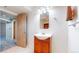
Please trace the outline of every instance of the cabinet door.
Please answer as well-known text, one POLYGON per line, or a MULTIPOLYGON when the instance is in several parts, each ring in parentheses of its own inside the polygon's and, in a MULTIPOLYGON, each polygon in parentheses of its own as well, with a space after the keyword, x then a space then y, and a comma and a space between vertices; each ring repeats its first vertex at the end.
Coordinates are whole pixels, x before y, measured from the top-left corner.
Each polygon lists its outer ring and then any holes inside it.
POLYGON ((36 37, 34 39, 34 52, 37 53, 50 53, 50 38, 49 38, 45 40, 41 40, 36 37))
POLYGON ((71 6, 68 6, 67 14, 68 18, 68 20, 72 20, 72 10, 71 6))
POLYGON ((71 6, 68 6, 67 9, 67 21, 72 20, 74 19, 77 13, 76 12, 76 8, 71 6))
POLYGON ((46 39, 46 40, 42 42, 42 52, 45 53, 50 53, 50 39, 46 39))
POLYGON ((41 53, 42 52, 42 48, 41 50, 42 46, 41 41, 35 37, 34 40, 34 52, 37 53, 41 53))

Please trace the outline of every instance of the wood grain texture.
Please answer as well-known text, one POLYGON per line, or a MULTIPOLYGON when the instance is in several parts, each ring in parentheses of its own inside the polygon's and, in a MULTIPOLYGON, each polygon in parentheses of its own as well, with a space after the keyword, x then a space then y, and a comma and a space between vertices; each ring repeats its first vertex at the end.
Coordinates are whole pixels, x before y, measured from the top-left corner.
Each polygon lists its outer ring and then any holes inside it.
POLYGON ((35 35, 34 37, 34 53, 50 53, 51 51, 51 41, 50 43, 51 39, 50 37, 44 40, 39 40, 35 35))
POLYGON ((76 11, 72 6, 68 6, 67 9, 67 21, 71 20, 75 20, 74 19, 76 15, 76 11))
POLYGON ((27 43, 26 38, 26 34, 25 30, 26 26, 26 14, 24 13, 22 13, 18 15, 16 19, 16 24, 17 22, 16 27, 17 28, 16 33, 17 37, 16 38, 16 42, 17 46, 24 47, 26 47, 26 41, 27 43))

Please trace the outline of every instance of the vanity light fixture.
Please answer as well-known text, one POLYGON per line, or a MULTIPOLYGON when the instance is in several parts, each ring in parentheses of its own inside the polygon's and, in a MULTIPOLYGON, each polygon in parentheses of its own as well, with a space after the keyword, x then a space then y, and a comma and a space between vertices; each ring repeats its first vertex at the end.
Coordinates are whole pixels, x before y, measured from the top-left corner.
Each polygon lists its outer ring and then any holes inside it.
POLYGON ((47 7, 41 7, 39 10, 40 14, 47 13, 49 8, 47 7))

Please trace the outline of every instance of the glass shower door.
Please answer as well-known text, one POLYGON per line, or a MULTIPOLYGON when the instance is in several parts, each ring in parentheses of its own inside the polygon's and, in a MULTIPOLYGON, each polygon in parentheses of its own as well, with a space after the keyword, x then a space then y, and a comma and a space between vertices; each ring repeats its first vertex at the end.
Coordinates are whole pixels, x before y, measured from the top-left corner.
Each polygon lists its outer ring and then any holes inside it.
POLYGON ((6 43, 6 25, 5 21, 0 20, 0 51, 2 51, 4 47, 4 46, 6 43))
POLYGON ((0 52, 1 50, 1 22, 0 24, 0 52))
POLYGON ((2 21, 0 23, 0 52, 1 52, 10 48, 14 46, 15 46, 15 42, 12 37, 12 22, 8 22, 2 21))

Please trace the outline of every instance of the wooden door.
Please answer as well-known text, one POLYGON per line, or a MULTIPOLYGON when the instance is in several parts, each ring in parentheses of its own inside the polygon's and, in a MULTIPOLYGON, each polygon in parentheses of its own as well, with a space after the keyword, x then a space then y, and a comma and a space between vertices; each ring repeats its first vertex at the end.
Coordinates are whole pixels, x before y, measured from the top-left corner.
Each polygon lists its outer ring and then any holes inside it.
POLYGON ((16 42, 17 46, 24 47, 26 47, 26 14, 22 13, 23 14, 19 14, 16 19, 16 24, 17 22, 16 27, 17 25, 17 29, 16 36, 17 34, 16 38, 16 42))

